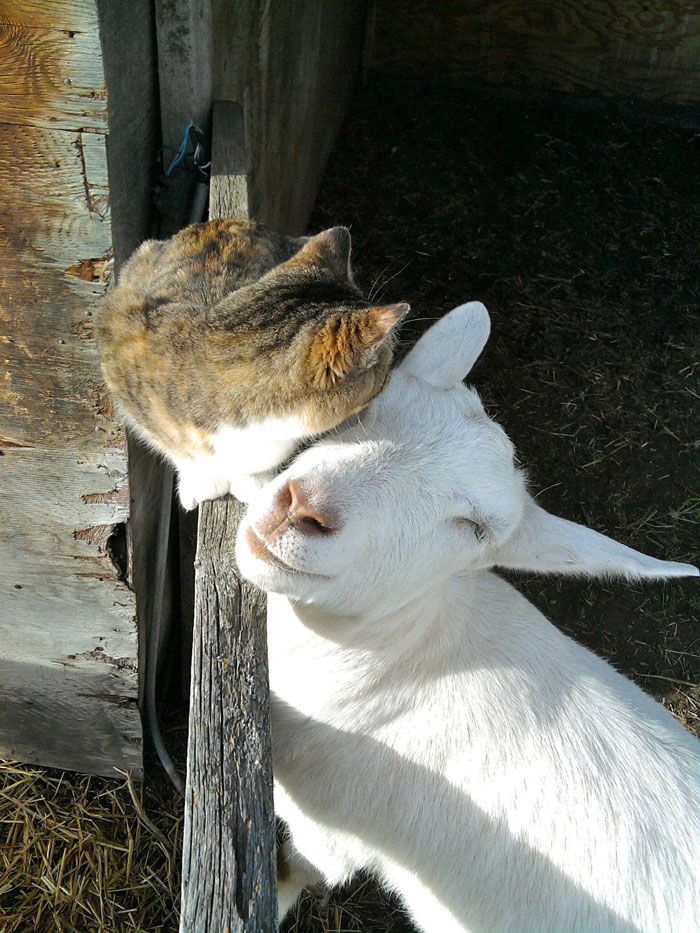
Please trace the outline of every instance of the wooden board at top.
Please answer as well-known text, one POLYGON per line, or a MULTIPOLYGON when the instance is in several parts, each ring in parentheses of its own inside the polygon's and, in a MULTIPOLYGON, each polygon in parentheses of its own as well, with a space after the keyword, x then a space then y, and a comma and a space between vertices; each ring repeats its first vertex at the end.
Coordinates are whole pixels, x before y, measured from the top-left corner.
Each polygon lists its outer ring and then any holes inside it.
POLYGON ((584 94, 594 93, 685 106, 700 101, 700 8, 687 0, 526 0, 508 0, 422 0, 408 5, 400 0, 376 0, 370 68, 381 74, 439 78, 467 78, 514 86, 528 86, 584 94))
POLYGON ((248 148, 250 159, 250 215, 283 232, 298 233, 305 231, 329 154, 345 113, 359 70, 364 37, 365 0, 326 0, 322 3, 307 0, 290 0, 272 5, 264 0, 240 0, 235 4, 219 0, 214 5, 214 43, 213 98, 239 101, 244 107, 248 148))

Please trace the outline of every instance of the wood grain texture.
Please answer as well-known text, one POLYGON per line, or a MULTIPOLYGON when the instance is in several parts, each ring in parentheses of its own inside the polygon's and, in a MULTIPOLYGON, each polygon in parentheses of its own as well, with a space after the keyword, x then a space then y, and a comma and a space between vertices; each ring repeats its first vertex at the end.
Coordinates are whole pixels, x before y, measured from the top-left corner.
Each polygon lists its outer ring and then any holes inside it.
POLYGON ((212 97, 212 78, 214 34, 212 28, 212 0, 155 0, 158 51, 162 133, 165 158, 172 158, 179 149, 185 124, 191 120, 207 132, 209 128, 212 97))
POLYGON ((119 778, 119 771, 127 770, 138 776, 142 769, 142 743, 137 701, 136 672, 128 668, 116 666, 107 655, 102 663, 95 660, 98 654, 66 661, 62 664, 31 664, 0 658, 0 757, 64 769, 69 766, 75 770, 119 778), (76 715, 76 706, 82 707, 83 715, 76 715))
MULTIPOLYGON (((160 139, 158 85, 155 56, 155 22, 150 0, 131 0, 127 2, 111 0, 97 0, 100 37, 109 108, 107 148, 107 162, 109 177, 114 257, 117 270, 144 238, 150 234, 153 211, 152 194, 160 139)), ((91 161, 90 134, 83 134, 82 143, 87 175, 92 185, 98 185, 101 177, 91 161)))
POLYGON ((124 581, 124 567, 113 551, 128 513, 127 463, 123 436, 115 421, 101 378, 92 335, 92 316, 105 290, 112 246, 104 135, 96 134, 82 147, 86 134, 0 124, 0 414, 0 591, 4 595, 0 607, 0 755, 56 766, 113 774, 116 767, 141 773, 141 723, 138 709, 135 599, 124 581))
POLYGON ((243 101, 250 166, 250 215, 286 233, 304 233, 329 153, 341 123, 359 71, 364 32, 365 0, 326 0, 322 4, 311 0, 288 0, 284 3, 271 3, 266 0, 213 0, 214 24, 214 69, 212 77, 214 98, 243 101))
MULTIPOLYGON (((235 538, 245 507, 231 498, 201 504, 198 524, 184 840, 181 933, 207 933, 214 930, 251 933, 276 930, 275 824, 273 798, 266 627, 266 603, 264 595, 241 578, 235 562, 235 538)), ((213 163, 210 216, 221 216, 226 204, 245 205, 245 177, 241 137, 242 123, 231 104, 214 105, 214 150, 221 164, 213 163)))
MULTIPOLYGON (((109 134, 107 138, 106 163, 93 158, 92 141, 100 138, 94 134, 81 134, 88 189, 97 193, 99 185, 108 175, 113 255, 117 277, 121 265, 133 251, 152 231, 152 188, 159 144, 158 78, 155 59, 155 23, 151 0, 131 0, 127 3, 110 0, 96 0, 109 108, 109 134)), ((147 620, 152 617, 151 602, 153 598, 159 498, 162 481, 162 462, 130 433, 127 438, 130 508, 127 529, 127 571, 129 583, 135 593, 138 624, 138 653, 140 658, 146 658, 147 620)), ((145 663, 139 669, 141 700, 145 681, 145 663)))
POLYGON ((234 559, 235 534, 245 508, 230 499, 203 503, 200 510, 196 574, 196 586, 184 841, 181 933, 204 933, 211 930, 252 933, 275 930, 276 886, 274 859, 274 814, 272 791, 264 596, 239 578, 234 559))
POLYGON ((480 79, 498 84, 523 85, 582 94, 596 93, 683 106, 700 101, 700 5, 686 0, 495 0, 486 4, 476 0, 420 0, 409 5, 398 0, 376 0, 371 62, 372 70, 389 75, 480 79))
MULTIPOLYGON (((105 138, 101 135, 91 141, 86 160, 83 145, 85 134, 52 130, 32 126, 20 127, 0 123, 0 197, 4 210, 0 220, 0 234, 3 250, 10 249, 34 270, 64 272, 79 258, 110 258, 112 245, 111 220, 108 202, 105 197, 104 181, 107 171, 105 138)), ((15 262, 3 261, 2 271, 7 274, 19 267, 15 262)))
MULTIPOLYGON (((0 754, 53 766, 114 775, 114 767, 141 774, 141 724, 138 706, 138 666, 136 608, 127 553, 125 524, 130 513, 126 445, 101 378, 92 327, 93 316, 110 280, 116 226, 129 226, 133 246, 143 237, 155 133, 144 144, 144 91, 136 92, 132 65, 122 61, 120 77, 131 74, 131 87, 113 77, 106 82, 101 38, 119 54, 140 41, 148 43, 143 14, 151 15, 147 0, 110 5, 110 15, 100 22, 96 0, 0 0, 0 487, 0 725, 0 754), (129 212, 123 207, 128 185, 141 201, 129 212), (114 164, 129 159, 119 178, 114 164), (128 108, 136 123, 129 139, 128 108), (108 165, 108 146, 117 157, 108 165)), ((138 59, 142 88, 154 85, 152 53, 147 50, 138 59)))
POLYGON ((0 245, 4 257, 0 266, 0 341, 2 357, 0 436, 25 447, 103 446, 106 441, 119 441, 112 410, 100 375, 97 354, 92 337, 92 316, 105 291, 112 244, 110 215, 104 183, 106 173, 105 136, 99 136, 91 144, 89 161, 98 183, 88 176, 81 134, 0 124, 0 245), (96 282, 80 277, 90 259, 96 282))
POLYGON ((63 0, 59 3, 54 0, 0 0, 0 24, 71 31, 92 32, 96 34, 98 27, 98 18, 95 0, 63 0))
POLYGON ((243 112, 241 106, 230 101, 216 101, 213 106, 217 126, 223 129, 213 137, 212 150, 212 164, 210 194, 210 216, 217 216, 240 219, 249 219, 249 173, 244 128, 243 112))
MULTIPOLYGON (((0 122, 77 130, 88 129, 104 132, 107 128, 107 97, 99 36, 96 29, 80 30, 63 30, 52 27, 48 15, 45 27, 7 24, 0 23, 0 122)), ((0 20, 9 18, 0 12, 0 20)))

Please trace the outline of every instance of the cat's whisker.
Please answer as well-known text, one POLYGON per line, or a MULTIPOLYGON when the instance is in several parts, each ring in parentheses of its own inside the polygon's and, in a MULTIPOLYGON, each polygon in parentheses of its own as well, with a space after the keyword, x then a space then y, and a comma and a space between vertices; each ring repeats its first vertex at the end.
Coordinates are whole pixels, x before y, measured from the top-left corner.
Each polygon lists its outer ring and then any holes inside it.
POLYGON ((376 297, 379 297, 381 293, 391 281, 402 273, 411 263, 410 259, 406 264, 395 273, 383 282, 377 289, 376 293, 376 297))
POLYGON ((384 274, 390 267, 391 263, 389 263, 380 271, 373 282, 368 294, 368 300, 371 301, 375 294, 375 290, 381 288, 382 286, 378 284, 381 278, 384 274))

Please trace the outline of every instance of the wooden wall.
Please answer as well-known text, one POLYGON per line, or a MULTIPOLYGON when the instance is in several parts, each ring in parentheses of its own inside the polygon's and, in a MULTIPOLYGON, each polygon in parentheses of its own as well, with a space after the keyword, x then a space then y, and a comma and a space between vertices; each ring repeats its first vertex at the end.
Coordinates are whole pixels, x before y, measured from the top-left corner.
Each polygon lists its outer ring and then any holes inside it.
POLYGON ((42 764, 114 775, 114 766, 141 772, 141 726, 139 713, 136 608, 125 526, 130 513, 126 445, 102 383, 93 338, 93 316, 111 275, 115 245, 120 258, 145 234, 150 166, 153 158, 153 66, 151 12, 147 1, 95 0, 0 0, 0 467, 0 755, 42 764), (124 56, 117 69, 114 55, 124 56))
POLYGON ((478 79, 499 84, 535 87, 587 95, 593 93, 686 106, 700 101, 700 5, 694 0, 477 0, 419 0, 409 3, 398 0, 375 0, 371 66, 377 72, 392 75, 478 79))
POLYGON ((215 7, 213 97, 236 100, 243 105, 250 153, 250 215, 263 219, 272 226, 291 233, 304 233, 330 152, 359 73, 365 26, 365 0, 286 0, 282 3, 271 3, 267 0, 219 0, 215 7))
POLYGON ((251 215, 282 231, 300 232, 305 229, 332 144, 342 121, 359 70, 364 37, 366 0, 283 0, 156 0, 164 144, 175 150, 182 136, 184 114, 202 126, 208 126, 212 98, 239 102, 244 108, 251 175, 249 184, 251 215))

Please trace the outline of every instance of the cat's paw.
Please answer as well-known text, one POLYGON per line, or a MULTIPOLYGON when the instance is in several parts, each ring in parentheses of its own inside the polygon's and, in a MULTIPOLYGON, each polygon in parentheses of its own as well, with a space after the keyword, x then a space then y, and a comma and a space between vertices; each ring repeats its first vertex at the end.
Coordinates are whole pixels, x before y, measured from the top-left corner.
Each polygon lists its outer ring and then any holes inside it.
POLYGON ((228 494, 230 490, 230 483, 226 478, 195 475, 186 475, 180 474, 178 485, 179 498, 183 508, 188 511, 195 509, 201 502, 216 499, 228 494))
POLYGON ((232 495, 241 502, 248 505, 263 486, 276 475, 276 471, 272 470, 253 474, 240 474, 231 477, 229 488, 232 495))

